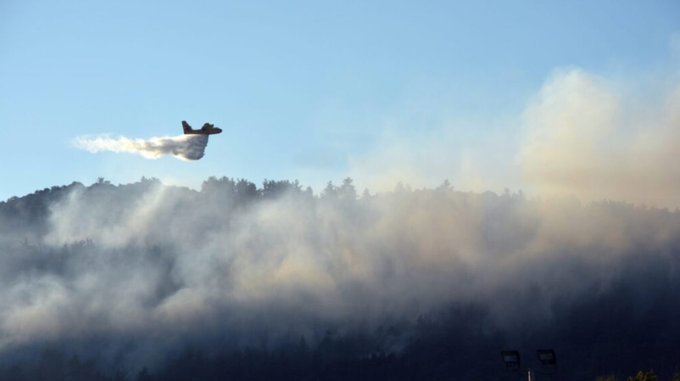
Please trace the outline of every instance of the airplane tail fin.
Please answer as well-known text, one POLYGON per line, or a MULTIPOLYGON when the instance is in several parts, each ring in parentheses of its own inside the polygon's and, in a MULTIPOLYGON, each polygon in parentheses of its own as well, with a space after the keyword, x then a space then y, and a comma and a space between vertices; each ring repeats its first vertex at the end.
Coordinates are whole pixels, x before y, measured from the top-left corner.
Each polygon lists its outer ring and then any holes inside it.
POLYGON ((185 134, 190 132, 192 129, 190 125, 185 121, 182 121, 183 130, 185 134))

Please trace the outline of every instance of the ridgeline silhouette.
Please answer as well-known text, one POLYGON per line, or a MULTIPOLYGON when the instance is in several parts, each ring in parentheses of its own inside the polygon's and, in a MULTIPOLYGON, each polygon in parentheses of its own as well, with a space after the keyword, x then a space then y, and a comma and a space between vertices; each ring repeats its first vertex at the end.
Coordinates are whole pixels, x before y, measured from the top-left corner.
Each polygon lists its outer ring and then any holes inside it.
POLYGON ((445 183, 438 188, 413 190, 401 185, 391 192, 358 196, 351 179, 327 186, 319 195, 295 181, 264 181, 261 187, 247 180, 210 177, 199 190, 165 185, 153 178, 116 186, 101 178, 89 187, 78 183, 46 189, 0 203, 0 379, 23 380, 313 380, 489 380, 507 377, 499 356, 500 349, 515 348, 527 353, 546 346, 557 350, 561 379, 594 379, 600 375, 626 376, 650 368, 662 379, 670 379, 680 362, 680 212, 609 201, 584 204, 572 199, 552 200, 527 199, 522 193, 460 192, 445 183))

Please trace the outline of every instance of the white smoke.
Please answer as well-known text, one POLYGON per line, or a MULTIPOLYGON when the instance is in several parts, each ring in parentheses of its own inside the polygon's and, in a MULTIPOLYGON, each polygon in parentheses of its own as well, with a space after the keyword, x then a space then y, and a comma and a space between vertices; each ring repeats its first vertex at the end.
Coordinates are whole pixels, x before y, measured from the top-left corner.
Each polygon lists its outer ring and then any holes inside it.
POLYGON ((645 253, 662 252, 676 244, 680 225, 680 215, 665 211, 637 209, 623 205, 588 205, 526 201, 519 195, 469 194, 446 189, 384 194, 346 202, 328 197, 316 199, 299 194, 249 204, 241 203, 220 183, 215 191, 196 193, 190 190, 156 185, 102 186, 72 191, 62 200, 51 205, 47 230, 36 246, 6 248, 14 254, 0 259, 0 267, 9 273, 0 282, 4 291, 0 295, 0 343, 30 341, 43 337, 70 337, 101 329, 98 322, 83 328, 81 320, 106 321, 110 330, 129 333, 150 328, 172 333, 180 326, 190 331, 203 329, 210 320, 236 323, 259 316, 271 328, 282 324, 288 330, 306 331, 308 320, 342 323, 357 320, 365 324, 380 324, 387 316, 412 319, 445 303, 475 300, 485 303, 500 322, 519 316, 524 320, 549 315, 551 301, 569 294, 584 296, 593 283, 607 284, 608 274, 627 260, 632 248, 645 253), (526 304, 505 301, 501 294, 531 286, 533 281, 546 285, 545 303, 534 303, 532 313, 513 310, 526 304), (561 272, 562 265, 582 265, 580 272, 561 272), (82 320, 73 319, 67 311, 80 311, 82 320), (277 311, 275 321, 266 317, 265 311, 277 311), (293 314, 288 320, 280 316, 285 313, 293 314))
POLYGON ((458 189, 481 191, 487 190, 520 189, 541 197, 576 197, 582 201, 619 200, 653 206, 675 208, 680 207, 680 167, 676 163, 680 153, 680 67, 642 76, 622 76, 595 73, 581 68, 565 68, 553 72, 516 115, 504 115, 484 121, 468 122, 446 117, 434 118, 431 126, 386 125, 384 134, 378 138, 372 149, 350 157, 346 176, 352 177, 361 186, 377 191, 391 190, 399 181, 416 187, 433 186, 448 178, 458 189))
POLYGON ((208 142, 208 135, 180 135, 171 137, 155 137, 148 139, 132 139, 125 137, 94 136, 96 137, 82 136, 75 138, 74 143, 75 146, 93 153, 104 151, 134 153, 150 159, 156 159, 166 155, 171 155, 177 158, 185 160, 199 160, 204 156, 204 152, 208 142))
POLYGON ((646 84, 646 92, 633 85, 633 91, 624 91, 629 85, 577 69, 558 72, 549 79, 524 112, 523 141, 518 155, 524 179, 532 189, 542 195, 575 196, 582 200, 613 199, 658 206, 680 207, 680 169, 675 160, 680 154, 680 84, 674 76, 668 74, 662 84, 646 84))
MULTIPOLYGON (((75 188, 48 204, 45 219, 18 224, 18 216, 31 216, 41 203, 25 199, 25 210, 6 208, 5 229, 0 232, 0 290, 0 353, 21 344, 48 339, 77 339, 100 336, 115 338, 129 336, 162 348, 182 339, 218 337, 234 345, 254 342, 268 333, 310 335, 327 327, 378 326, 391 319, 412 321, 446 304, 476 302, 488 309, 493 323, 507 332, 521 332, 517 327, 552 323, 563 315, 569 324, 571 308, 597 316, 599 295, 614 295, 614 305, 642 311, 656 299, 647 294, 657 290, 669 290, 664 300, 676 300, 680 274, 680 212, 618 203, 582 203, 573 198, 527 199, 521 194, 468 193, 455 191, 446 185, 434 189, 402 190, 363 197, 287 193, 278 198, 257 197, 254 188, 212 179, 200 192, 159 184, 101 185, 75 188), (637 291, 615 291, 622 285, 637 291)), ((519 165, 526 182, 541 194, 575 195, 582 200, 609 198, 660 205, 678 205, 679 173, 673 162, 678 155, 679 87, 672 85, 654 101, 640 103, 641 114, 631 111, 625 95, 607 81, 577 69, 555 74, 529 104, 523 118, 524 134, 518 150, 519 165)), ((133 152, 153 159, 167 154, 186 159, 201 158, 208 136, 180 136, 141 140, 101 137, 76 139, 76 146, 89 151, 133 152)), ((419 154, 404 161, 420 169, 419 154)), ((679 315, 676 303, 660 316, 679 315)), ((443 147, 424 140, 420 147, 443 147)), ((399 156, 400 148, 385 157, 399 156)))

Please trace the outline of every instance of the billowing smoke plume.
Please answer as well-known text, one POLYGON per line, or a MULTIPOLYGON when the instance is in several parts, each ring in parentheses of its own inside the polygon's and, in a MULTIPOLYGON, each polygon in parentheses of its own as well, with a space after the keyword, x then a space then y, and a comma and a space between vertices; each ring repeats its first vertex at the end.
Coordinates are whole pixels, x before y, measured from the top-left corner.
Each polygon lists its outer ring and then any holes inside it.
MULTIPOLYGON (((208 178, 200 191, 164 185, 153 179, 118 187, 103 181, 88 187, 79 184, 47 190, 0 204, 0 373, 4 355, 47 342, 115 358, 133 368, 161 363, 165 355, 187 345, 210 353, 241 348, 271 349, 292 343, 303 369, 333 369, 331 364, 382 364, 403 379, 496 379, 493 369, 500 369, 499 349, 556 347, 567 379, 591 379, 606 372, 649 369, 673 371, 680 361, 680 212, 646 205, 678 205, 678 109, 678 91, 670 90, 646 102, 621 101, 626 93, 595 76, 576 70, 556 74, 528 106, 523 120, 525 134, 517 151, 522 175, 536 191, 561 197, 539 198, 518 193, 462 192, 448 185, 414 190, 406 187, 358 198, 350 179, 315 196, 295 182, 266 181, 260 189, 248 181, 208 178)), ((146 141, 100 138, 79 140, 84 149, 201 158, 208 137, 180 137, 146 141), (200 153, 192 156, 194 142, 200 153)), ((256 369, 268 364, 290 365, 278 357, 270 361, 254 361, 256 369)), ((322 374, 306 374, 293 379, 327 379, 322 374)))
POLYGON ((178 158, 186 160, 199 160, 204 156, 204 152, 208 142, 208 135, 180 135, 172 137, 156 137, 148 139, 132 139, 125 137, 119 137, 115 138, 106 136, 89 137, 85 136, 77 137, 74 142, 77 147, 94 153, 104 151, 134 153, 141 155, 146 158, 156 159, 166 155, 171 155, 178 158))
POLYGON ((482 191, 487 190, 522 189, 535 196, 575 197, 583 201, 618 200, 662 207, 680 207, 680 167, 675 162, 680 153, 680 71, 650 75, 642 79, 626 77, 613 78, 574 68, 555 71, 518 114, 508 116, 501 122, 463 122, 443 118, 426 126, 404 126, 396 131, 389 129, 372 150, 350 160, 350 174, 358 183, 371 189, 390 190, 398 181, 433 186, 444 178, 452 179, 460 189, 482 191))
POLYGON ((680 207, 680 168, 675 161, 680 155, 680 85, 674 76, 666 76, 662 84, 633 85, 595 75, 581 70, 574 69, 555 73, 528 106, 524 115, 524 137, 519 156, 524 180, 539 194, 569 195, 588 200, 617 199, 659 206, 680 207))
MULTIPOLYGON (((616 350, 642 348, 648 353, 674 354, 666 344, 680 340, 678 299, 680 286, 680 213, 619 203, 582 204, 576 201, 533 201, 520 194, 468 193, 453 190, 446 184, 436 189, 405 190, 358 198, 350 181, 315 196, 290 182, 266 182, 260 190, 247 181, 208 179, 200 192, 147 180, 119 187, 103 182, 87 187, 78 184, 44 191, 0 205, 0 253, 0 354, 31 343, 96 341, 98 349, 118 346, 132 366, 153 364, 153 359, 188 343, 203 348, 272 348, 292 338, 323 348, 329 330, 340 337, 362 334, 373 338, 352 351, 358 357, 375 350, 414 355, 446 338, 447 351, 482 351, 482 358, 496 359, 499 347, 527 342, 532 346, 558 346, 567 365, 590 353, 579 340, 617 341, 616 350), (452 306, 475 306, 470 310, 440 315, 452 306)), ((617 361, 635 363, 635 353, 617 361)), ((600 356, 610 355, 609 347, 599 347, 600 356)))

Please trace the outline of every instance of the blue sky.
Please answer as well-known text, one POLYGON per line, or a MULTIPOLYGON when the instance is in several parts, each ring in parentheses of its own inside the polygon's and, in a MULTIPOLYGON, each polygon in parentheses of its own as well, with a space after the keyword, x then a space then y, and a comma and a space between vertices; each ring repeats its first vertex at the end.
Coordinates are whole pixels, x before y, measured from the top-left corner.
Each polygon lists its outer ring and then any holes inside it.
POLYGON ((337 183, 346 176, 357 178, 360 187, 377 173, 393 171, 394 160, 372 160, 376 152, 384 152, 386 142, 400 141, 412 157, 427 156, 439 135, 454 136, 443 149, 451 157, 421 178, 403 180, 427 183, 447 179, 456 185, 457 163, 476 156, 510 151, 519 134, 517 121, 529 101, 557 69, 575 67, 609 77, 641 76, 675 65, 672 46, 680 31, 680 1, 527 1, 523 2, 349 1, 230 2, 226 1, 118 1, 112 2, 3 0, 0 4, 0 199, 78 180, 89 185, 101 175, 115 183, 133 182, 143 176, 160 178, 164 182, 197 186, 208 176, 243 177, 256 182, 268 179, 297 179, 318 189, 331 179, 337 183), (183 118, 198 126, 209 120, 226 131, 210 139, 204 159, 190 163, 169 157, 153 160, 126 154, 88 152, 74 148, 72 141, 76 136, 105 133, 136 138, 179 134, 183 118), (370 171, 361 169, 365 161, 370 171))

